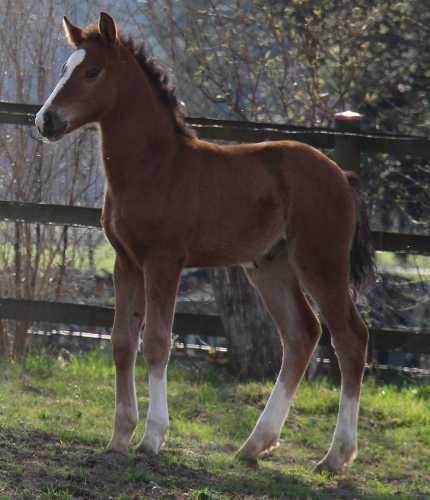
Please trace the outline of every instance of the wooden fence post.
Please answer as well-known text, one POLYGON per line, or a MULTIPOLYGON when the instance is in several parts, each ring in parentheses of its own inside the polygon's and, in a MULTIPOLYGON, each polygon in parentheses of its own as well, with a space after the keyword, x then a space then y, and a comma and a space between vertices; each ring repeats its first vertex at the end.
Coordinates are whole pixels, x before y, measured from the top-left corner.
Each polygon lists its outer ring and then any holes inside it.
MULTIPOLYGON (((345 111, 334 114, 335 122, 335 131, 347 134, 345 135, 336 135, 334 141, 334 160, 342 169, 352 171, 360 176, 360 141, 358 137, 352 134, 360 132, 360 128, 362 117, 360 114, 350 111, 345 111)), ((326 346, 326 351, 327 355, 330 360, 329 375, 329 379, 335 384, 340 384, 341 380, 341 373, 337 357, 332 346, 326 346)))
POLYGON ((352 135, 336 135, 334 142, 334 161, 344 170, 351 170, 360 175, 360 138, 351 134, 360 133, 362 115, 351 111, 345 111, 334 115, 335 121, 335 131, 352 135))

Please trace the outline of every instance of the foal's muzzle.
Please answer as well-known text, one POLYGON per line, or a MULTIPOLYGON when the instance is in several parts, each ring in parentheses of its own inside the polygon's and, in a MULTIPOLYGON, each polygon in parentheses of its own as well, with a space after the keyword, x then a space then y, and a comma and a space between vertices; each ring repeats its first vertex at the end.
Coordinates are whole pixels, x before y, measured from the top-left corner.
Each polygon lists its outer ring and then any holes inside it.
POLYGON ((68 121, 62 121, 59 116, 56 112, 48 111, 42 115, 42 123, 40 123, 40 119, 36 118, 36 124, 39 131, 42 135, 52 141, 58 140, 62 138, 68 126, 68 121))

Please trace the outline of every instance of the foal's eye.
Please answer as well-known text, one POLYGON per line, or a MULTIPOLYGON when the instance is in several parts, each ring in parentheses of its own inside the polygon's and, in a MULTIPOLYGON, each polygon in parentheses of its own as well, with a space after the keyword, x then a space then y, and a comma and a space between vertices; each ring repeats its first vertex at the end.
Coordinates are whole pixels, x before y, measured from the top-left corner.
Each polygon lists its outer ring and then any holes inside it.
POLYGON ((95 69, 87 70, 85 76, 87 80, 95 80, 98 76, 100 73, 100 71, 95 69))

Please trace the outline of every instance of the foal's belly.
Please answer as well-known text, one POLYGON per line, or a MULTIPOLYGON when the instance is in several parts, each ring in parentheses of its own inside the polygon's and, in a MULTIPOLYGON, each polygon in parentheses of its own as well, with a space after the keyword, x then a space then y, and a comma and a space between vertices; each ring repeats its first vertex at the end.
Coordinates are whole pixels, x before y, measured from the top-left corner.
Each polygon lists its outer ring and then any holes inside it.
POLYGON ((275 254, 284 249, 286 238, 286 232, 283 224, 279 223, 273 227, 245 232, 225 235, 220 234, 218 238, 213 234, 206 240, 197 240, 189 249, 188 256, 184 267, 225 267, 247 263, 251 262, 255 262, 268 255, 275 254))

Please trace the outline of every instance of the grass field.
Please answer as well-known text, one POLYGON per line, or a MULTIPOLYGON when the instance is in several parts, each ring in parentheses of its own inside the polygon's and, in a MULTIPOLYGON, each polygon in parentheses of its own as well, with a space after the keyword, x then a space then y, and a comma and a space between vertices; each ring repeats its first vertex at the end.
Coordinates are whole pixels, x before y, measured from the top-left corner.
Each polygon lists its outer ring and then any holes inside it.
MULTIPOLYGON (((104 499, 127 500, 160 499, 221 500, 234 499, 324 499, 365 500, 404 499, 430 499, 430 386, 412 385, 400 389, 392 386, 381 386, 373 380, 366 380, 363 391, 359 428, 359 454, 357 460, 337 477, 326 473, 318 474, 313 471, 329 445, 336 417, 339 390, 324 382, 302 383, 284 429, 279 447, 261 458, 259 468, 250 468, 236 462, 234 456, 236 450, 250 432, 270 392, 272 383, 237 382, 231 374, 209 367, 200 373, 175 365, 169 368, 169 395, 171 426, 169 441, 158 455, 104 453, 112 427, 114 371, 109 352, 99 351, 77 357, 63 369, 58 362, 45 356, 31 356, 20 362, 7 361, 0 366, 0 500, 39 499, 104 499)), ((148 388, 144 363, 138 362, 137 373, 140 412, 144 416, 147 406, 148 388)), ((137 443, 145 425, 143 420, 133 441, 137 443)))

